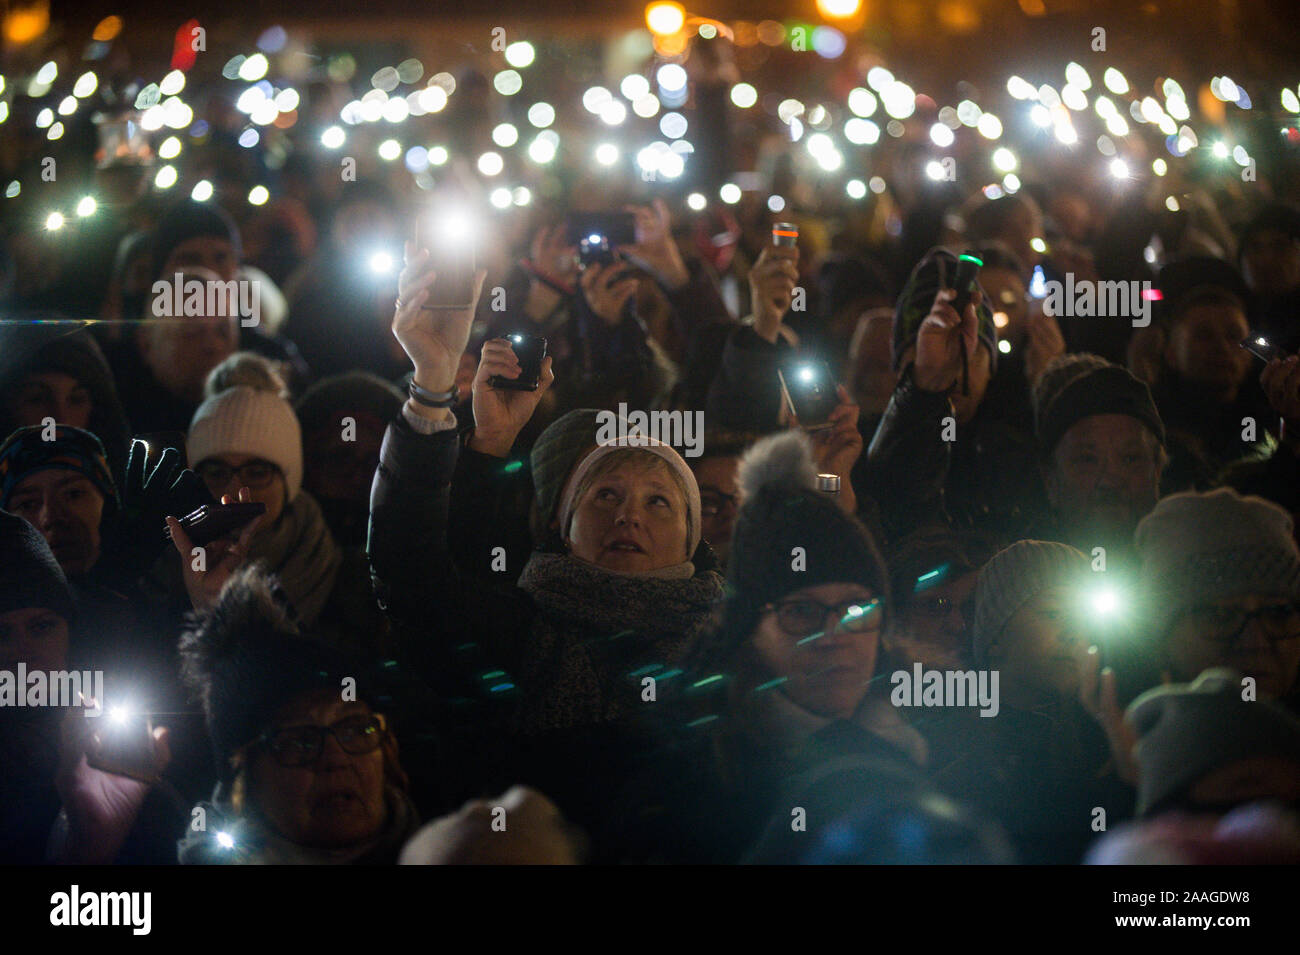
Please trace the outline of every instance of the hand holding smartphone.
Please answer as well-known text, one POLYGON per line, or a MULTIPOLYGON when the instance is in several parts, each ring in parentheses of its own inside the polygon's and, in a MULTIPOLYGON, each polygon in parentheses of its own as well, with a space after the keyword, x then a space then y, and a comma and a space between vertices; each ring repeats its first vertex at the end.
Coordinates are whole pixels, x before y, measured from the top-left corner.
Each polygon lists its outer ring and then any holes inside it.
POLYGON ((797 419, 800 428, 807 431, 821 430, 832 426, 830 419, 839 402, 836 382, 829 366, 823 360, 801 359, 778 369, 783 398, 797 419))
POLYGON ((87 762, 90 767, 105 772, 128 777, 143 782, 152 782, 157 779, 159 770, 153 723, 147 714, 134 712, 128 707, 111 708, 100 717, 87 749, 87 762))
POLYGON ((448 210, 427 210, 416 214, 413 239, 417 250, 424 249, 429 252, 429 269, 437 274, 424 308, 436 309, 468 309, 474 306, 477 239, 473 222, 467 215, 448 210))
MULTIPOLYGON (((259 502, 241 502, 232 504, 204 505, 179 520, 193 546, 204 546, 248 525, 253 520, 266 512, 266 505, 259 502)), ((165 539, 169 541, 173 538, 169 526, 165 531, 165 539)))
POLYGON ((513 351, 522 369, 518 378, 511 379, 498 375, 491 376, 487 382, 494 388, 522 391, 536 391, 540 383, 542 362, 547 352, 547 339, 543 337, 531 336, 520 333, 512 333, 505 336, 510 343, 513 351))

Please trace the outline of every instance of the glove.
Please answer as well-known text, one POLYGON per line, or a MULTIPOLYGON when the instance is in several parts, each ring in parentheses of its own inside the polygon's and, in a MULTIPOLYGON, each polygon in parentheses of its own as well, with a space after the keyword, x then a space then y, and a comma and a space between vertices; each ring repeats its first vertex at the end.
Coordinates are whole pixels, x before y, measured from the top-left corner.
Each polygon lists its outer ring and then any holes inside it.
POLYGON ((120 571, 132 580, 147 571, 167 546, 165 517, 169 515, 181 517, 206 504, 214 506, 218 504, 196 472, 182 466, 180 452, 174 448, 166 448, 153 470, 148 470, 148 444, 142 440, 134 439, 129 453, 121 499, 121 509, 111 551, 120 571))

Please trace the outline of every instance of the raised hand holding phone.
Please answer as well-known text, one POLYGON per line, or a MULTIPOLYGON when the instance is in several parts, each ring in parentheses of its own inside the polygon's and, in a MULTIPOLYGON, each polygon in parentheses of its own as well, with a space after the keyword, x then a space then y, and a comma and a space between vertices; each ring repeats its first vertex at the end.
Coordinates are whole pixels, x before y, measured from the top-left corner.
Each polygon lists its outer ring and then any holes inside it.
POLYGON ((959 381, 964 364, 978 347, 978 319, 976 310, 981 299, 979 291, 972 292, 963 312, 959 314, 953 306, 957 293, 951 289, 939 290, 929 313, 918 330, 913 375, 916 385, 924 391, 947 392, 959 381))
MULTIPOLYGON (((429 304, 438 280, 437 272, 431 267, 429 250, 417 249, 409 242, 405 246, 404 267, 399 277, 399 290, 392 327, 393 333, 414 365, 414 383, 429 392, 444 393, 454 388, 459 360, 466 347, 480 292, 487 273, 480 268, 474 272, 471 302, 464 309, 436 308, 429 304)), ((435 421, 447 417, 448 410, 411 404, 423 416, 435 421)))
POLYGON ((551 356, 542 357, 537 364, 535 388, 508 387, 531 371, 516 352, 517 344, 503 338, 490 340, 484 344, 473 386, 473 406, 475 429, 467 444, 475 451, 503 458, 508 456, 516 437, 531 418, 543 396, 554 380, 551 356))

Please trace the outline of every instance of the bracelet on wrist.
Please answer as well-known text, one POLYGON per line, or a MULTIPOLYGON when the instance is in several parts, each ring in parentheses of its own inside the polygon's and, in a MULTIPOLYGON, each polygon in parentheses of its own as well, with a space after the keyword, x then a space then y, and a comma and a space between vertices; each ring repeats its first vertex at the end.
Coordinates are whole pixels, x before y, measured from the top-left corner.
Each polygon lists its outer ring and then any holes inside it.
POLYGON ((450 408, 459 403, 459 390, 455 385, 447 392, 437 393, 429 391, 416 384, 414 380, 410 380, 408 387, 408 394, 412 400, 421 405, 434 408, 450 408))

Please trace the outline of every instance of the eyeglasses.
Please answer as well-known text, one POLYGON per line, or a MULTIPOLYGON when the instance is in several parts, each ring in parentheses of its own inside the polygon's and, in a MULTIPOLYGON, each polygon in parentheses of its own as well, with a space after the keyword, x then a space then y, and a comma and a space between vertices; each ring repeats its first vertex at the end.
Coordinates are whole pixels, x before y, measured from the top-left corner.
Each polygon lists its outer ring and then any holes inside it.
POLYGON ((829 615, 834 614, 838 627, 843 630, 858 633, 879 629, 882 623, 883 604, 880 598, 847 601, 834 605, 824 604, 815 600, 799 598, 766 605, 762 608, 764 612, 775 611, 779 627, 790 637, 806 637, 823 632, 821 628, 829 615))
POLYGON ((1190 621, 1201 638, 1226 647, 1237 645, 1251 620, 1259 620, 1264 635, 1272 643, 1300 637, 1300 604, 1286 603, 1262 607, 1254 611, 1247 611, 1238 607, 1195 607, 1185 613, 1183 618, 1190 621))
POLYGON ((322 755, 327 734, 333 736, 344 752, 353 755, 361 755, 373 752, 380 747, 387 733, 386 723, 381 713, 367 717, 352 717, 341 720, 329 726, 303 725, 285 727, 269 731, 259 738, 259 742, 265 743, 278 763, 286 767, 301 767, 314 764, 322 755))
POLYGON ((724 510, 734 510, 738 504, 739 496, 717 491, 701 491, 701 511, 704 516, 713 517, 719 515, 724 510))
POLYGON ((238 467, 232 467, 218 460, 205 460, 194 468, 210 489, 220 490, 229 486, 232 477, 238 477, 239 485, 254 489, 263 489, 269 486, 277 475, 282 473, 279 467, 273 463, 261 460, 255 460, 238 467))

